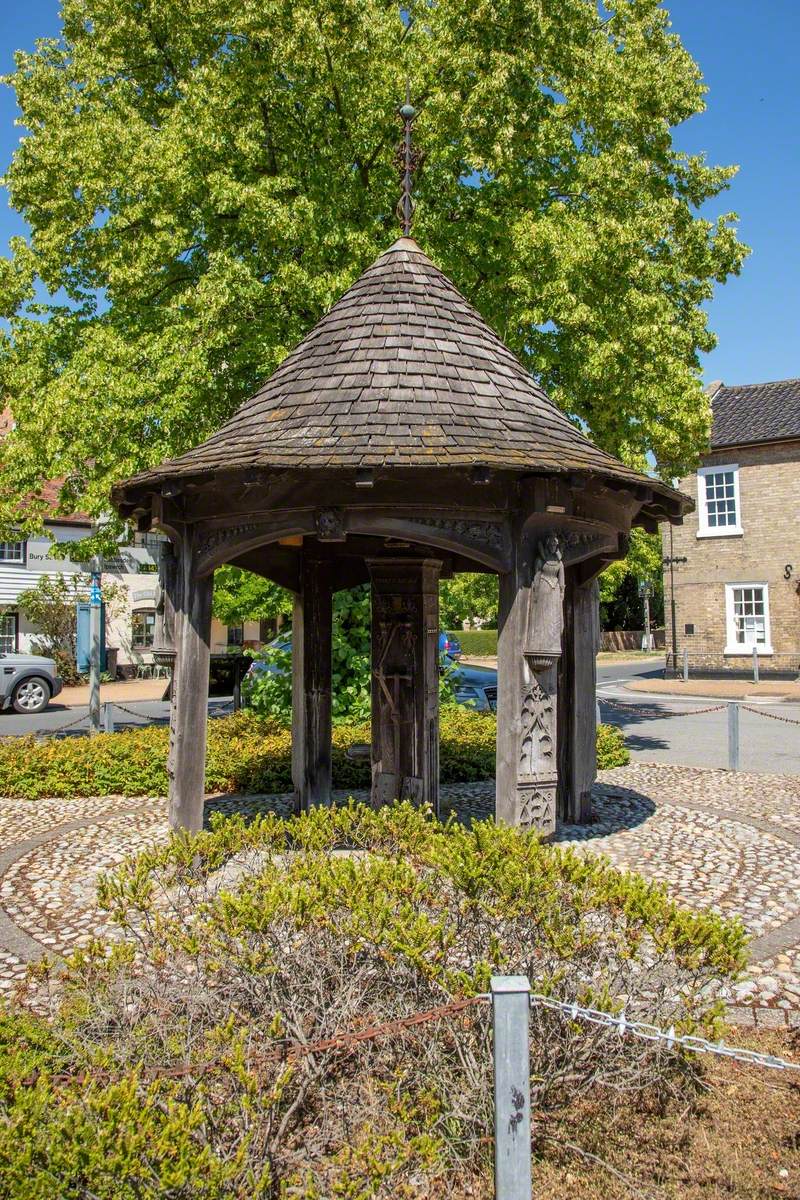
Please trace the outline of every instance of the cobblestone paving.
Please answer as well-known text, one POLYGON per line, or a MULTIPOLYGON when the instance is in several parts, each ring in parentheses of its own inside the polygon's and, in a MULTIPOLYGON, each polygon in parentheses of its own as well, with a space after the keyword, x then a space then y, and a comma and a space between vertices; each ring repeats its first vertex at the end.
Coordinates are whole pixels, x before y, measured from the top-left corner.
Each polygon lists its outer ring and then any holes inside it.
MULTIPOLYGON (((800 1024, 800 779, 650 764, 637 764, 602 773, 593 793, 594 821, 590 826, 564 826, 557 840, 582 852, 605 854, 614 864, 663 882, 681 903, 741 917, 753 939, 749 972, 730 998, 732 1018, 764 1025, 800 1024)), ((9 991, 24 974, 27 962, 48 953, 65 953, 104 931, 105 921, 93 904, 97 878, 129 854, 166 838, 165 803, 162 799, 107 797, 74 801, 36 801, 0 800, 0 991, 9 991)), ((463 818, 489 816, 494 802, 492 782, 443 787, 442 808, 463 818)), ((249 815, 269 809, 289 813, 291 796, 241 796, 212 798, 206 810, 249 815)))

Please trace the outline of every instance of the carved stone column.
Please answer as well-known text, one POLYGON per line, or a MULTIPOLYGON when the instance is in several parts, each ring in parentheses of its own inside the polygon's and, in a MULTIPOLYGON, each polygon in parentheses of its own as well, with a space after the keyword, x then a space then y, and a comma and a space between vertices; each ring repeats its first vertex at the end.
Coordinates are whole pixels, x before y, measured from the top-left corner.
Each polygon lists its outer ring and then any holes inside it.
POLYGON ((528 565, 528 551, 519 542, 514 569, 501 579, 500 631, 498 643, 499 696, 498 700, 497 819, 550 835, 556 828, 558 767, 557 721, 558 672, 563 624, 564 571, 558 538, 548 535, 536 546, 532 570, 528 565))
POLYGON ((410 799, 416 804, 429 803, 438 814, 439 752, 438 588, 441 561, 433 559, 386 559, 368 560, 372 584, 372 801, 374 807, 400 799, 410 799))
POLYGON ((331 759, 332 696, 331 692, 332 658, 332 589, 330 561, 304 557, 301 572, 301 592, 295 596, 292 635, 292 772, 297 812, 315 805, 330 805, 332 764, 331 759))

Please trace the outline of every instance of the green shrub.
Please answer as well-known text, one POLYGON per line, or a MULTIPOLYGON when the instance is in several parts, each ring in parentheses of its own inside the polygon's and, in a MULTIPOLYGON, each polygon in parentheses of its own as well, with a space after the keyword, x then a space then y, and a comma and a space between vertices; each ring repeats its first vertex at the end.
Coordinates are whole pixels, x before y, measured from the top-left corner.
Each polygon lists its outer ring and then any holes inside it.
POLYGON ((597 761, 598 771, 626 765, 630 762, 630 753, 625 745, 623 733, 616 727, 611 725, 598 725, 596 735, 597 761))
MULTIPOLYGON (((168 785, 166 766, 168 731, 164 726, 152 726, 119 733, 37 742, 31 735, 0 741, 0 795, 30 799, 100 795, 165 795, 168 785)), ((208 722, 206 786, 209 791, 269 793, 291 792, 291 732, 272 720, 245 712, 208 722)), ((495 767, 496 718, 451 704, 442 708, 440 734, 440 779, 445 784, 492 778, 495 767)), ((348 760, 345 752, 350 745, 369 741, 368 725, 340 724, 333 729, 333 784, 342 789, 369 787, 370 764, 348 760)), ((598 729, 598 768, 624 765, 630 759, 618 730, 603 726, 598 729)))
POLYGON ((461 643, 464 658, 497 656, 498 630, 485 628, 484 629, 460 630, 455 631, 455 635, 461 643))
MULTIPOLYGON (((315 811, 294 819, 217 820, 211 833, 175 836, 168 845, 148 851, 100 883, 100 899, 120 928, 114 948, 98 944, 75 955, 63 976, 49 981, 31 998, 47 1008, 48 1022, 23 1015, 0 1018, 0 1195, 11 1200, 57 1195, 67 1200, 237 1199, 246 1196, 400 1200, 487 1194, 491 1170, 491 1045, 487 1005, 362 1042, 330 1045, 333 1036, 382 1025, 485 990, 492 973, 527 974, 538 991, 651 1020, 684 1031, 715 1032, 717 1008, 710 991, 743 965, 743 930, 713 914, 683 912, 658 887, 617 871, 601 859, 541 844, 535 836, 487 823, 443 826, 407 804, 373 812, 364 806, 315 811)), ((612 1104, 644 1096, 687 1103, 687 1070, 682 1055, 534 1008, 530 1049, 534 1119, 570 1108, 589 1091, 612 1104)))

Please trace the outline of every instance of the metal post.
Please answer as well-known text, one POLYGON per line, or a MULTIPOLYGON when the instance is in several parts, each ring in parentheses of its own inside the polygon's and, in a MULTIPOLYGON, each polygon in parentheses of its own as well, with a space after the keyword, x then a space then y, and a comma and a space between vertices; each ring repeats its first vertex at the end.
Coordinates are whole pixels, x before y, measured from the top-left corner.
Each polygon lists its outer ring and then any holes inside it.
POLYGON ((89 733, 94 734, 100 733, 100 676, 102 599, 101 588, 102 560, 97 557, 92 560, 91 569, 90 604, 90 654, 89 661, 90 673, 89 724, 89 733))
POLYGON ((752 651, 753 663, 753 680, 756 685, 759 681, 759 671, 758 650, 757 646, 754 646, 752 651))
POLYGON ((103 705, 104 725, 104 732, 109 733, 114 733, 113 703, 107 702, 103 705))
POLYGON ((532 1200, 529 1036, 530 983, 526 976, 495 976, 490 980, 493 1009, 494 1069, 495 1200, 532 1200))
POLYGON ((650 619, 650 595, 649 590, 645 590, 644 597, 644 612, 645 634, 645 649, 648 653, 652 649, 651 642, 650 619))
POLYGON ((689 674, 688 649, 684 648, 683 653, 683 681, 688 683, 689 674))
POLYGON ((728 766, 730 770, 735 771, 739 769, 739 706, 735 703, 728 703, 728 766))

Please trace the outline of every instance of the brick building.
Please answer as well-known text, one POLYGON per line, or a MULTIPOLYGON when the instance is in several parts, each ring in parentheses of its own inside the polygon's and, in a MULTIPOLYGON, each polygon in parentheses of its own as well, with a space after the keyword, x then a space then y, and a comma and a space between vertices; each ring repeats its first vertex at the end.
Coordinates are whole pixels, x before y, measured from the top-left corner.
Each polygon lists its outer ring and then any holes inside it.
MULTIPOLYGON (((696 473, 681 480, 679 486, 697 505, 681 526, 664 530, 664 556, 686 560, 674 564, 677 668, 681 667, 684 651, 688 651, 690 670, 700 673, 751 673, 753 649, 758 651, 760 673, 795 676, 800 668, 800 378, 731 388, 718 382, 709 386, 713 417, 710 447, 696 473)), ((665 568, 668 668, 672 661, 670 569, 665 568)))

